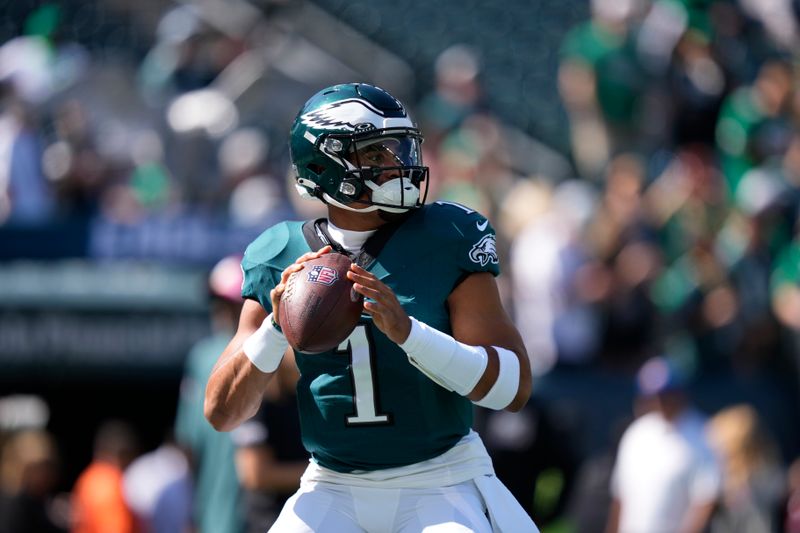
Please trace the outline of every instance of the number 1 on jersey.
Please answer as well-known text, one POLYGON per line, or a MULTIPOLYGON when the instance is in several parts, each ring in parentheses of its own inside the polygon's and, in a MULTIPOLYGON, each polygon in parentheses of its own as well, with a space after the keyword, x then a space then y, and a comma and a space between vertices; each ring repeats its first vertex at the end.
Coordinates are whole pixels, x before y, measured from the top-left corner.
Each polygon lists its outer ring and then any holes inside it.
POLYGON ((351 377, 353 385, 353 395, 354 413, 347 416, 345 422, 347 426, 362 425, 382 425, 391 423, 391 414, 379 414, 378 399, 373 361, 373 348, 364 325, 358 325, 351 335, 339 347, 339 353, 350 354, 351 364, 351 377))

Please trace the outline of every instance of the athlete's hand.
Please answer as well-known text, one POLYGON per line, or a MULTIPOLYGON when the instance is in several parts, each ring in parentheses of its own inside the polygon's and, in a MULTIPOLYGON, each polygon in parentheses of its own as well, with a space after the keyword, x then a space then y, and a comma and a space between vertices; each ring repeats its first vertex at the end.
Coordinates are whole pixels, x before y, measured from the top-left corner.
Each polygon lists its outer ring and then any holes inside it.
POLYGON ((280 310, 279 306, 281 297, 286 287, 287 280, 291 274, 300 270, 303 268, 302 263, 319 257, 332 251, 332 247, 327 245, 315 252, 308 252, 297 258, 295 262, 287 267, 281 274, 281 279, 278 285, 270 291, 270 297, 272 305, 274 321, 279 324, 280 322, 279 318, 280 310))
POLYGON ((347 274, 348 279, 354 282, 354 290, 365 297, 364 310, 372 316, 374 324, 394 342, 401 345, 407 339, 411 329, 411 320, 399 302, 392 289, 382 282, 371 273, 353 263, 347 274))

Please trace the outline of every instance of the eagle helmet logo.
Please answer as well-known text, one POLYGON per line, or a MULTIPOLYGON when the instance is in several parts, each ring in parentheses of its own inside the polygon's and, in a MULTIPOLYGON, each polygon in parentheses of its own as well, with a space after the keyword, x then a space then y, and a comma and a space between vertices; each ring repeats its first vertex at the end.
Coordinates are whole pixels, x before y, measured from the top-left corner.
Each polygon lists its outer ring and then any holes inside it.
MULTIPOLYGON (((372 129, 385 127, 387 117, 379 110, 362 99, 353 98, 330 103, 301 116, 300 121, 306 126, 312 128, 326 130, 367 131, 372 129)), ((407 124, 411 126, 410 119, 407 124)))

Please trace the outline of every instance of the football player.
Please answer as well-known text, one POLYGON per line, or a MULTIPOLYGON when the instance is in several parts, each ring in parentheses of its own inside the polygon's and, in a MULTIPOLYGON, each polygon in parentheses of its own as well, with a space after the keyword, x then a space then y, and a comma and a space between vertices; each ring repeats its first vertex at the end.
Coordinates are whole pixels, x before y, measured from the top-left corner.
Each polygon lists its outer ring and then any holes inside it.
POLYGON ((205 414, 214 427, 226 432, 255 414, 264 392, 288 345, 279 328, 280 298, 290 274, 302 269, 302 262, 333 251, 349 255, 353 262, 348 277, 365 300, 361 322, 338 348, 322 354, 295 353, 301 376, 297 390, 303 442, 312 457, 297 493, 288 501, 271 531, 302 532, 536 531, 536 527, 494 474, 491 461, 478 435, 472 429, 473 405, 515 411, 525 406, 532 388, 529 361, 519 333, 502 307, 494 277, 499 273, 494 231, 486 218, 462 205, 440 202, 425 204, 429 172, 420 159, 422 137, 403 105, 386 91, 366 83, 329 86, 312 97, 300 111, 291 128, 290 150, 299 193, 326 203, 328 218, 303 222, 282 222, 268 229, 248 247, 243 260, 245 302, 238 331, 218 360, 206 390, 205 414))

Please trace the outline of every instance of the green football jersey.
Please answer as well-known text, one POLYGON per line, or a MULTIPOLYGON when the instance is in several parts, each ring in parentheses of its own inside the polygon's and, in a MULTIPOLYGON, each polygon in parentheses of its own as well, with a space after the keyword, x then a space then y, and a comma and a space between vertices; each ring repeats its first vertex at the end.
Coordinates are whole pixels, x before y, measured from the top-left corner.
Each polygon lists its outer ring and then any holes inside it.
MULTIPOLYGON (((319 354, 295 353, 301 376, 296 390, 304 445, 319 464, 336 471, 376 470, 412 464, 441 455, 467 434, 472 425, 472 406, 469 400, 438 385, 410 364, 405 353, 373 324, 370 316, 364 313, 353 333, 335 350, 319 354)), ((482 215, 458 204, 437 202, 410 213, 401 223, 384 226, 369 239, 363 248, 370 253, 364 266, 392 289, 408 314, 443 332, 451 333, 447 301, 449 294, 468 275, 475 272, 499 273, 494 230, 482 215)), ((267 230, 248 247, 242 262, 244 274, 243 296, 260 302, 268 312, 271 308, 269 292, 279 281, 281 272, 299 256, 325 244, 318 222, 283 222, 267 230)))

